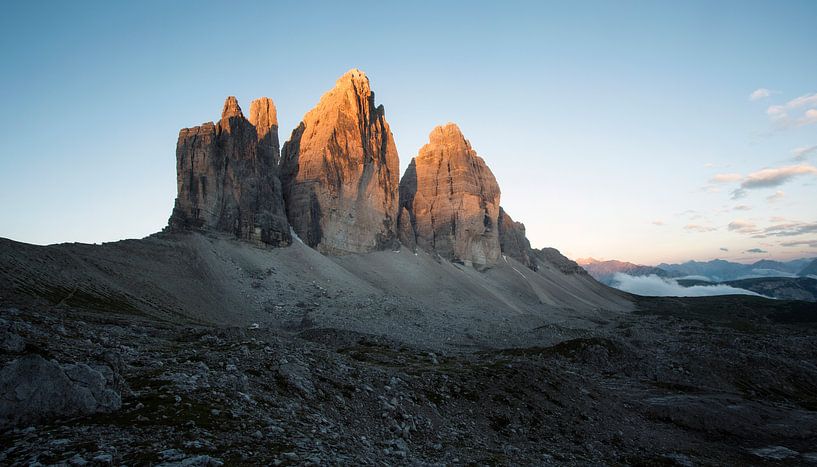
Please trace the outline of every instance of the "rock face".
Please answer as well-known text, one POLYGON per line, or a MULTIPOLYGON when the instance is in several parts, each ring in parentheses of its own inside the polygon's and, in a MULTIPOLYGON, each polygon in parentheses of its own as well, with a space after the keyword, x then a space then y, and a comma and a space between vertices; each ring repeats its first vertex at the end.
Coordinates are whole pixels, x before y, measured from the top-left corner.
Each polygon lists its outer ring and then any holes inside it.
POLYGON ((561 254, 557 249, 548 247, 544 248, 530 250, 540 267, 544 263, 548 263, 564 274, 581 275, 586 275, 588 274, 580 265, 561 254))
POLYGON ((502 253, 517 260, 524 265, 533 270, 537 270, 536 261, 529 241, 526 237, 526 232, 524 224, 520 222, 515 222, 500 206, 498 222, 499 240, 502 253))
POLYGON ((360 70, 351 70, 337 80, 334 88, 322 96, 318 105, 306 114, 283 148, 281 167, 281 174, 289 222, 296 233, 307 244, 326 254, 340 254, 366 252, 391 247, 396 238, 399 171, 397 150, 382 106, 376 106, 368 78, 360 70))
POLYGON ((111 412, 121 408, 121 395, 110 387, 108 382, 102 373, 84 364, 72 364, 60 365, 52 361, 48 361, 37 355, 32 354, 21 357, 5 366, 0 372, 0 428, 37 422, 54 417, 66 417, 91 414, 99 412, 111 412))
POLYGON ((200 126, 181 130, 177 145, 177 177, 178 195, 169 223, 172 230, 197 229, 229 232, 239 238, 277 246, 288 245, 291 239, 284 208, 281 186, 277 171, 279 149, 275 106, 269 98, 261 98, 251 103, 250 121, 245 118, 235 97, 227 97, 219 123, 206 123, 200 126))
POLYGON ((483 160, 476 153, 455 124, 450 123, 433 129, 429 143, 421 148, 417 157, 412 160, 401 182, 400 191, 400 205, 409 212, 418 247, 435 252, 450 260, 473 265, 478 268, 490 266, 496 263, 500 256, 500 246, 498 225, 500 190, 494 176, 483 160))

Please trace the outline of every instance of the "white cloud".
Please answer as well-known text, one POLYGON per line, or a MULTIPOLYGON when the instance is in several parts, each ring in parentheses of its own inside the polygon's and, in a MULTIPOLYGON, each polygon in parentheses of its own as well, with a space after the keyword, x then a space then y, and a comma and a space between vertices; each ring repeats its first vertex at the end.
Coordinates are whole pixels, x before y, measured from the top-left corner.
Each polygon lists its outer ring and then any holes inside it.
POLYGON ((740 205, 736 205, 733 209, 733 210, 740 211, 746 211, 751 210, 751 207, 747 205, 742 204, 740 205))
POLYGON ((652 224, 658 226, 664 226, 665 224, 665 222, 661 220, 656 220, 652 221, 652 224))
POLYGON ((817 105, 817 92, 800 96, 789 101, 784 104, 771 105, 767 108, 766 112, 770 119, 781 129, 796 126, 802 126, 817 123, 817 105), (790 114, 804 107, 808 107, 802 115, 793 118, 790 114))
POLYGON ((739 219, 728 223, 728 231, 737 231, 735 232, 750 234, 748 233, 753 233, 758 232, 757 225, 751 222, 744 220, 739 219))
POLYGON ((797 126, 803 126, 817 123, 817 109, 810 109, 805 112, 803 117, 797 120, 797 126))
POLYGON ((767 201, 772 202, 770 203, 776 202, 784 198, 785 197, 785 193, 783 191, 779 190, 773 194, 767 197, 767 201))
POLYGON ((695 232, 702 233, 709 232, 717 230, 716 228, 699 224, 687 224, 682 228, 690 232, 695 232))
POLYGON ((724 285, 720 285, 684 287, 678 284, 677 280, 661 278, 655 275, 643 276, 631 276, 626 274, 618 273, 613 276, 612 285, 621 290, 638 295, 653 296, 699 296, 732 295, 736 294, 760 296, 759 294, 746 290, 724 285))
POLYGON ((740 186, 741 189, 749 189, 773 187, 779 186, 795 177, 803 175, 813 175, 817 174, 817 167, 807 164, 796 165, 763 169, 750 174, 743 179, 740 186))
POLYGON ((717 174, 710 179, 710 183, 727 183, 734 182, 738 181, 742 179, 742 175, 738 173, 726 173, 722 174, 717 174))
POLYGON ((796 148, 792 151, 794 155, 794 160, 799 161, 804 161, 807 157, 809 155, 817 151, 817 145, 806 147, 800 147, 796 148))
POLYGON ((807 106, 817 106, 817 93, 811 93, 796 98, 791 100, 784 105, 788 109, 794 109, 807 106))
POLYGON ((752 92, 749 97, 749 100, 754 101, 764 99, 770 97, 772 93, 769 89, 763 88, 759 88, 752 92))

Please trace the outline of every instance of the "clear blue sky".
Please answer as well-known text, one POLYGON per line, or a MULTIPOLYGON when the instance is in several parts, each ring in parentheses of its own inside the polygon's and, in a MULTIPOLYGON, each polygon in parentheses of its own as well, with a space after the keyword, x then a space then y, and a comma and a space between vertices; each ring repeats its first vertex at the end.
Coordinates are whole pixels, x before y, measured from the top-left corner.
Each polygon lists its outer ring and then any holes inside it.
POLYGON ((175 146, 178 129, 217 119, 225 96, 236 95, 245 109, 252 98, 269 95, 278 107, 282 141, 341 73, 356 66, 367 73, 395 135, 403 169, 435 125, 454 120, 494 171, 502 189, 502 204, 513 217, 525 223, 534 246, 555 246, 573 258, 591 256, 649 263, 718 257, 739 260, 817 256, 817 149, 817 90, 817 2, 382 2, 172 2, 14 2, 5 5, 0 20, 0 98, 0 236, 40 244, 68 241, 98 242, 145 236, 164 227, 175 197, 175 146))

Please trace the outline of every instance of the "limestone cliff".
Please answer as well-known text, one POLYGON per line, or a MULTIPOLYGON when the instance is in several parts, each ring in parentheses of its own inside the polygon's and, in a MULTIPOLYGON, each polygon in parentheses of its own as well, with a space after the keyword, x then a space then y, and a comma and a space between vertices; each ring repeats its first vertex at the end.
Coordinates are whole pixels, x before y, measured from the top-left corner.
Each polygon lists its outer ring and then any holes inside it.
POLYGON ((291 238, 285 214, 281 187, 276 165, 279 153, 275 107, 270 99, 264 98, 254 101, 251 106, 251 121, 244 117, 236 99, 231 96, 225 102, 220 120, 215 124, 209 122, 197 127, 181 129, 176 150, 177 166, 177 198, 169 223, 171 229, 181 230, 186 229, 212 230, 231 233, 239 238, 277 246, 290 244, 291 238))
POLYGON ((338 79, 334 88, 322 96, 317 106, 307 113, 282 150, 281 173, 289 221, 294 230, 305 243, 326 254, 339 254, 367 252, 391 247, 396 239, 399 168, 397 150, 382 106, 375 106, 374 94, 371 90, 369 81, 363 72, 353 69, 338 79))
MULTIPOLYGON (((473 265, 478 268, 492 266, 500 257, 500 247, 498 226, 500 190, 492 173, 482 158, 478 156, 456 125, 450 123, 434 129, 430 134, 429 143, 422 147, 410 164, 401 181, 400 192, 400 205, 408 211, 418 247, 435 252, 448 259, 473 265)), ((400 232, 408 230, 400 226, 400 232)))

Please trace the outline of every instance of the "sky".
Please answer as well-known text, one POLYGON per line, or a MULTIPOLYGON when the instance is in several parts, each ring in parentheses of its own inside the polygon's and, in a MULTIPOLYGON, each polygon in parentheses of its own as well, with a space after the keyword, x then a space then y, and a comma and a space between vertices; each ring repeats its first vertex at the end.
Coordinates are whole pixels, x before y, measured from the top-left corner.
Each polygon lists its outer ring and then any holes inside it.
POLYGON ((634 2, 365 2, 14 2, 4 6, 0 30, 0 237, 37 244, 72 242, 96 243, 148 236, 166 226, 176 193, 175 146, 179 129, 218 119, 225 96, 236 95, 246 111, 252 99, 268 95, 277 105, 282 142, 341 74, 354 67, 365 71, 391 125, 403 170, 436 125, 455 121, 496 176, 502 190, 501 204, 514 219, 525 223, 533 247, 553 246, 572 258, 620 259, 646 264, 720 258, 743 262, 817 255, 817 1, 634 2))

